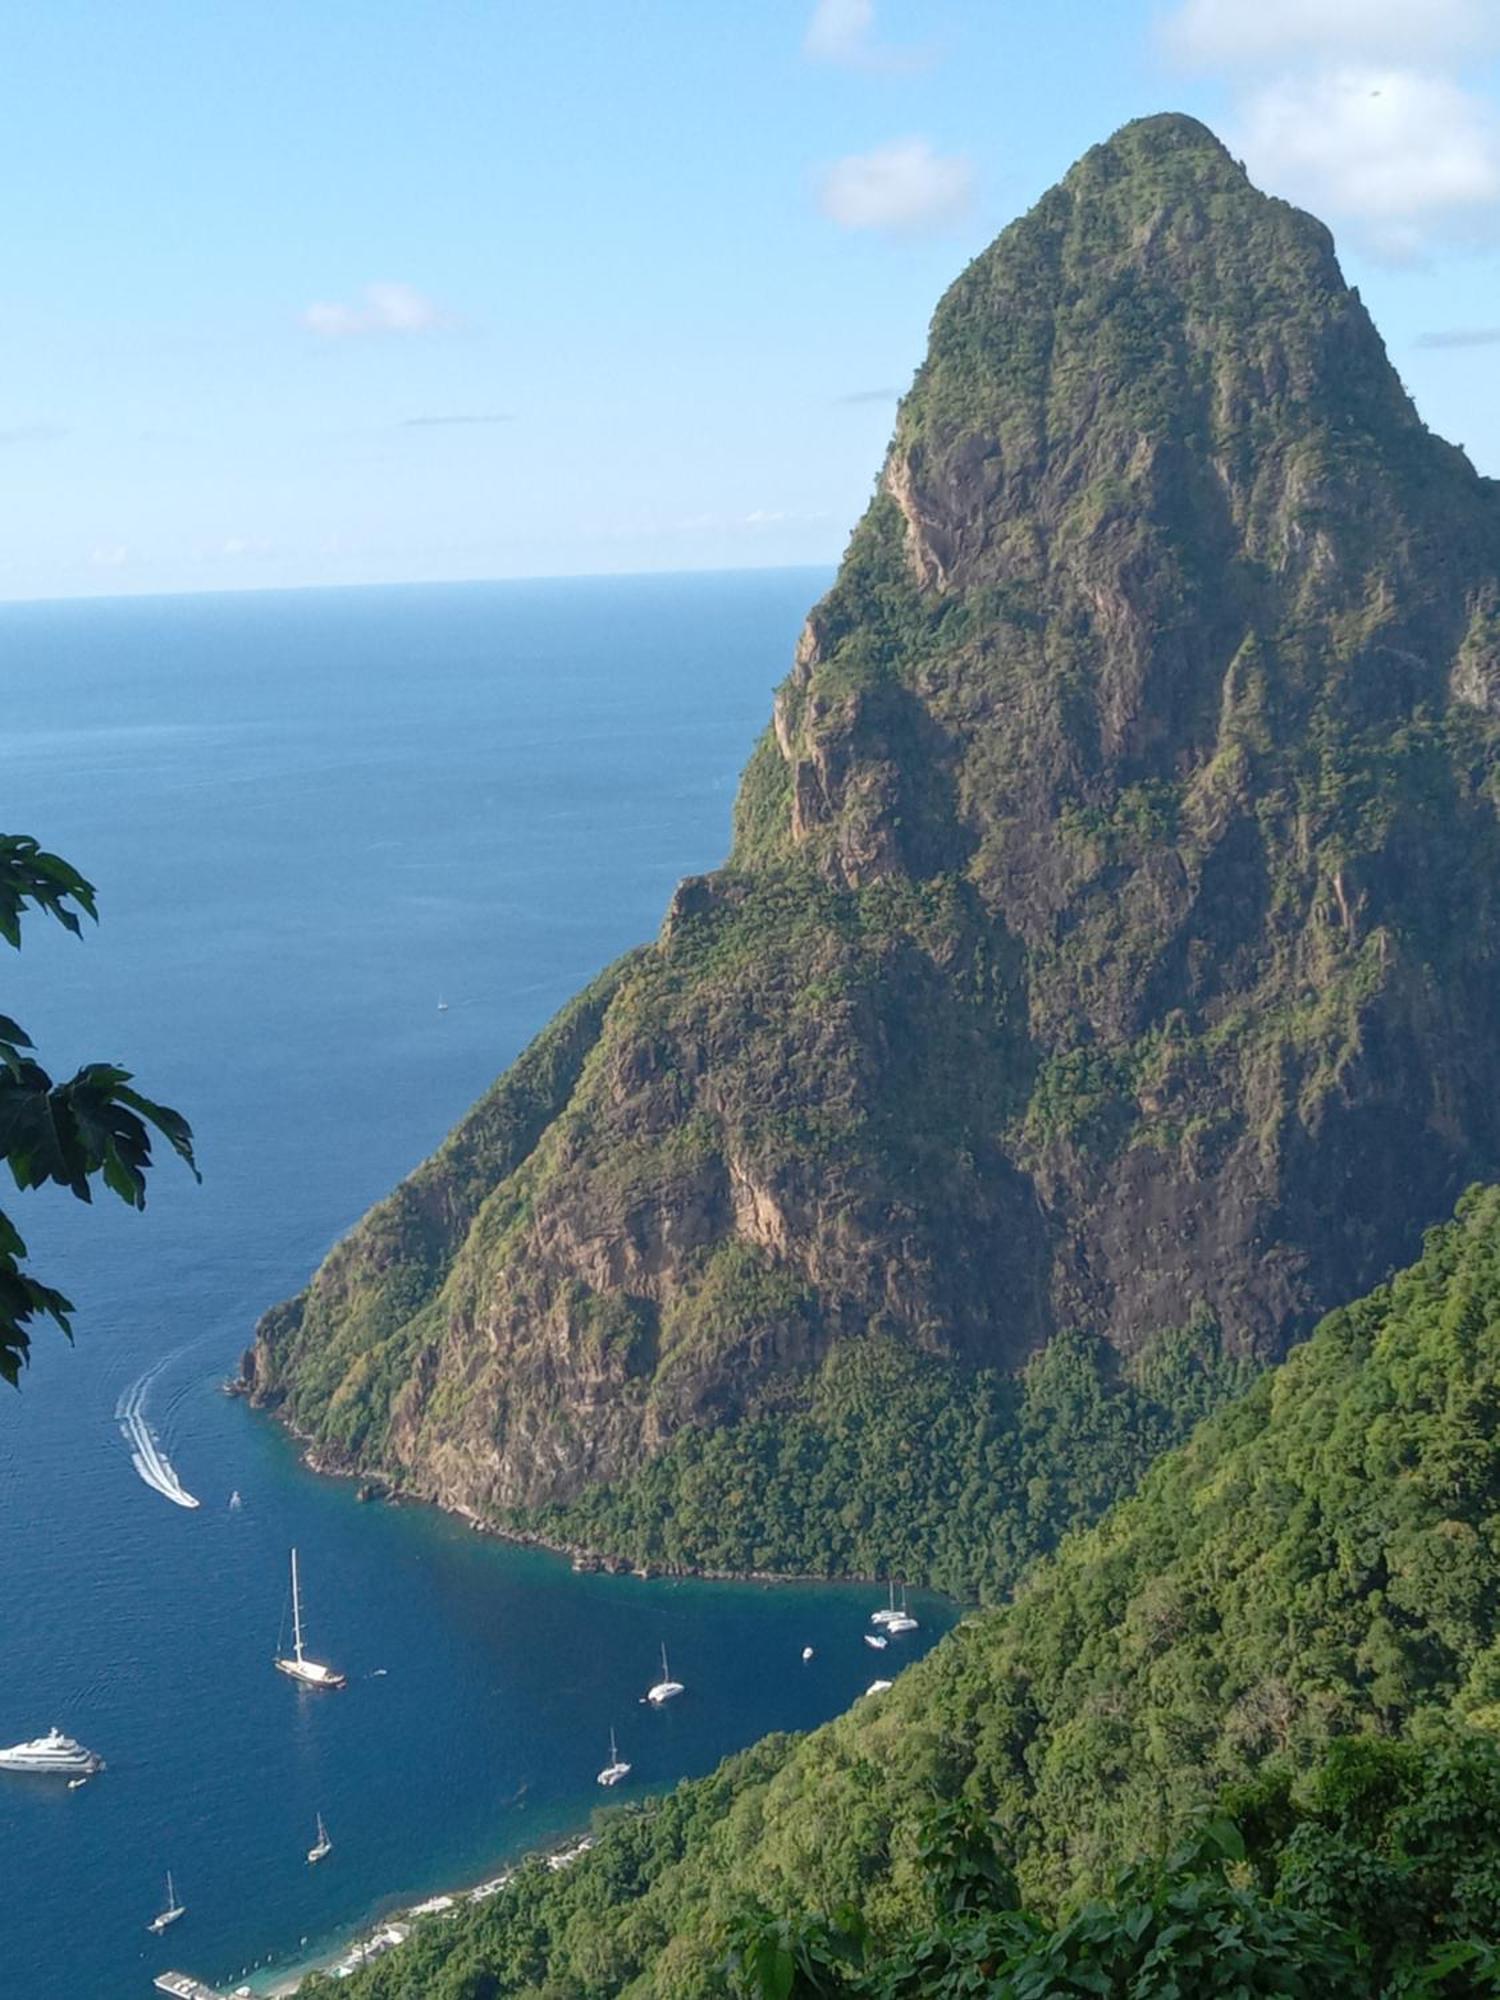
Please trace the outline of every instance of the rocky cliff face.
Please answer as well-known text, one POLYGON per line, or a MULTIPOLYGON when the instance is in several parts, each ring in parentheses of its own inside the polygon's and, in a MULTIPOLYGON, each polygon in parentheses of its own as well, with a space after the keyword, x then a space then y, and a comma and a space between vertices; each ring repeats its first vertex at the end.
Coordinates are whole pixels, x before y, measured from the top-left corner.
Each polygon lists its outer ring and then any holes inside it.
POLYGON ((1095 151, 964 273, 942 302, 874 499, 829 595, 814 609, 742 788, 729 866, 679 889, 658 942, 606 976, 549 1029, 436 1156, 338 1247, 301 1297, 267 1315, 246 1365, 253 1392, 311 1435, 324 1462, 376 1467, 415 1490, 482 1514, 552 1500, 630 1472, 684 1426, 729 1420, 806 1375, 835 1342, 870 1330, 960 1361, 1015 1366, 1063 1324, 1091 1326, 1128 1353, 1153 1330, 1212 1314, 1234 1347, 1274 1354, 1322 1308, 1377 1281, 1470 1179, 1500 1172, 1500 490, 1422 426, 1317 221, 1261 194, 1201 125, 1165 117, 1132 125, 1095 151))

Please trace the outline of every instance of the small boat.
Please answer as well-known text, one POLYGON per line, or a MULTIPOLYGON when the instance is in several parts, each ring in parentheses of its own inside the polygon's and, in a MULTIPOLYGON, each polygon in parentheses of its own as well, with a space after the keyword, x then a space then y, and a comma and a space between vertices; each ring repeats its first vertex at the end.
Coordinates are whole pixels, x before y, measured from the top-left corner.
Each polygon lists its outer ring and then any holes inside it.
POLYGON ((617 1748, 615 1734, 611 1729, 610 1736, 610 1763, 598 1773, 597 1780, 599 1785, 607 1788, 612 1787, 628 1776, 632 1768, 631 1764, 620 1759, 617 1748))
POLYGON ((439 997, 437 1004, 437 1011, 441 1013, 449 1010, 449 1004, 444 998, 439 997))
POLYGON ((317 1816, 317 1841, 307 1852, 307 1863, 315 1865, 325 1858, 331 1851, 332 1845, 320 1812, 317 1816))
POLYGON ((644 1700, 654 1706, 660 1706, 684 1692, 684 1685, 671 1678, 665 1643, 661 1648, 662 1678, 647 1691, 644 1700))
POLYGON ((240 1510, 243 1504, 241 1496, 237 1488, 231 1494, 228 1505, 231 1510, 240 1510))
POLYGON ((865 1692, 867 1696, 877 1694, 889 1690, 893 1684, 889 1679, 877 1679, 869 1685, 865 1692))
POLYGON ((871 1648, 878 1650, 885 1650, 889 1642, 884 1635, 864 1634, 864 1643, 871 1648))
POLYGON ((277 1669, 302 1684, 325 1689, 341 1689, 347 1686, 346 1676, 331 1667, 306 1656, 303 1643, 297 1549, 291 1550, 291 1584, 294 1631, 294 1648, 291 1657, 276 1656, 274 1662, 277 1669))
POLYGON ((814 1657, 814 1649, 810 1646, 804 1646, 801 1653, 801 1658, 804 1663, 811 1661, 814 1657))
POLYGON ((80 1776, 68 1780, 67 1789, 72 1790, 80 1789, 88 1783, 88 1776, 80 1776))
POLYGON ((55 1727, 43 1737, 0 1749, 0 1770, 43 1775, 61 1775, 71 1779, 78 1776, 87 1777, 104 1768, 104 1760, 55 1727))
POLYGON ((166 1877, 166 1900, 164 1908, 149 1923, 147 1927, 151 1933, 159 1935, 185 1914, 185 1906, 177 1904, 172 1876, 169 1870, 166 1877))

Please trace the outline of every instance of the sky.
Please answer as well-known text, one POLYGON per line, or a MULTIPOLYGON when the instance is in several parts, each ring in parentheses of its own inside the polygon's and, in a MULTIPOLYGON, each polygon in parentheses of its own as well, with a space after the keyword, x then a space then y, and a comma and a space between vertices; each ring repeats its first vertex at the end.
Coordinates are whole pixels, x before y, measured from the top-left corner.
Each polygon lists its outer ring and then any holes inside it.
POLYGON ((1500 0, 853 0, 23 0, 6 0, 0 58, 0 184, 9 190, 0 261, 0 598, 18 598, 833 563, 867 498, 938 296, 970 259, 1095 143, 1133 116, 1180 109, 1211 123, 1262 185, 1322 214, 1426 420, 1500 477, 1500 0))

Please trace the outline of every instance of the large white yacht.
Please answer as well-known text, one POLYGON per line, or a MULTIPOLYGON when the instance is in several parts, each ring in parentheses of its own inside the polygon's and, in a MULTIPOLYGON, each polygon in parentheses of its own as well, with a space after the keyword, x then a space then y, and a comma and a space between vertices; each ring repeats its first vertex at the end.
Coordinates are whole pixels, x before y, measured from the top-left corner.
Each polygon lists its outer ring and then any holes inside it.
POLYGON ((325 1689, 341 1689, 347 1686, 346 1676, 327 1665, 306 1656, 303 1643, 297 1551, 294 1547, 291 1552, 291 1583, 294 1637, 292 1656, 276 1656, 275 1663, 276 1668, 302 1684, 325 1689))
POLYGON ((105 1768, 103 1759, 54 1727, 46 1736, 0 1750, 0 1770, 65 1776, 71 1779, 92 1774, 105 1768))

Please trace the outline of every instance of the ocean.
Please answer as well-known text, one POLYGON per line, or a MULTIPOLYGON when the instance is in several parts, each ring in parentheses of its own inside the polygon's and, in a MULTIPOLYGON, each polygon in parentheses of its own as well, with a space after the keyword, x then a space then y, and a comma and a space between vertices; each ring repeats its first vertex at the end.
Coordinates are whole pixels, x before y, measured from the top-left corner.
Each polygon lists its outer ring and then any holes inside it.
POLYGON ((55 1075, 86 1059, 119 1060, 194 1124, 204 1184, 164 1157, 141 1215, 103 1194, 87 1209, 58 1189, 0 1198, 30 1244, 32 1268, 75 1300, 77 1343, 41 1326, 20 1394, 0 1388, 0 1744, 61 1727, 104 1755, 109 1769, 83 1789, 0 1774, 0 1990, 11 2000, 145 2000, 156 1972, 177 1965, 226 1988, 334 1942, 385 1908, 470 1880, 588 1823, 612 1727, 634 1774, 614 1799, 664 1788, 771 1730, 812 1727, 934 1639, 954 1612, 923 1598, 921 1630, 882 1658, 863 1647, 869 1587, 652 1582, 573 1574, 562 1559, 493 1542, 428 1509, 359 1504, 351 1485, 312 1477, 274 1425, 221 1392, 261 1310, 297 1289, 340 1233, 437 1143, 460 1113, 594 970, 655 931, 676 880, 723 858, 735 784, 824 573, 800 571, 11 606, 0 609, 4 825, 64 854, 98 886, 101 922, 79 941, 32 915, 20 954, 3 953, 0 1008, 26 1025, 55 1075), (347 1692, 307 1694, 274 1672, 292 1544, 300 1550, 310 1649, 348 1673, 347 1692), (664 1642, 688 1694, 658 1714, 640 1705, 664 1642), (176 1506, 132 1464, 144 1435, 198 1508, 176 1506), (186 1915, 160 1940, 147 1934, 170 1868, 186 1915), (321 1812, 335 1849, 316 1870, 304 1861, 321 1812))

